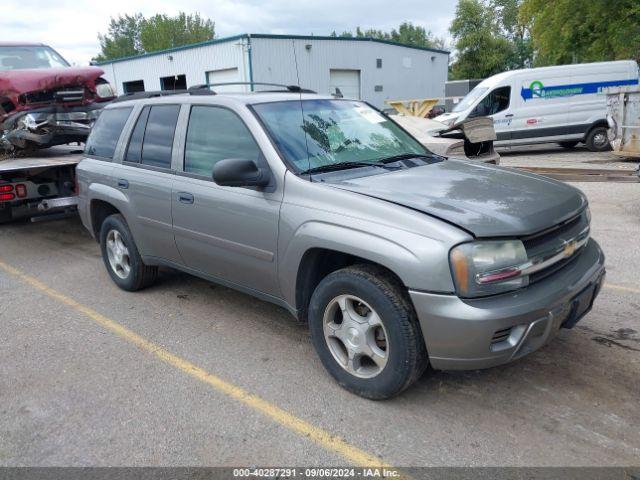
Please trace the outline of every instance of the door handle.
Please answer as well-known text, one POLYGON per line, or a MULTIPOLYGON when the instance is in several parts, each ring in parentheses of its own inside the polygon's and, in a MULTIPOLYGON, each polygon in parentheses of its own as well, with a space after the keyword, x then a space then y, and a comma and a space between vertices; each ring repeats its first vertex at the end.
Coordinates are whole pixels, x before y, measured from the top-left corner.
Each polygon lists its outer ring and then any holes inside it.
POLYGON ((506 113, 505 118, 509 118, 514 116, 514 114, 507 114, 506 113))
POLYGON ((178 200, 182 203, 189 204, 193 204, 194 202, 194 197, 192 194, 185 192, 179 192, 178 195, 178 200))
POLYGON ((118 179, 117 184, 118 188, 124 189, 128 189, 129 185, 129 184, 128 180, 124 179, 118 179))

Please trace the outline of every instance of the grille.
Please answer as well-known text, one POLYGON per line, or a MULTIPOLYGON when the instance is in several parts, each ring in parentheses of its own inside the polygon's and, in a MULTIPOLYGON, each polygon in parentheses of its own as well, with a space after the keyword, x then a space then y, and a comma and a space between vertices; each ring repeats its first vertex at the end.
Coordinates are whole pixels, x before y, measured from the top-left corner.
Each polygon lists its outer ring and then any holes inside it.
POLYGON ((496 345, 494 344, 500 343, 507 340, 511 334, 512 328, 513 327, 508 327, 508 328, 497 330, 494 334, 491 341, 491 345, 496 345))
POLYGON ((83 86, 75 86, 52 90, 47 90, 30 92, 20 95, 20 103, 25 104, 53 103, 76 102, 82 101, 85 95, 85 90, 83 86))
MULTIPOLYGON (((586 212, 583 213, 565 222, 543 232, 522 239, 524 245, 529 258, 543 257, 551 253, 560 251, 570 240, 574 239, 582 232, 589 227, 589 223, 586 212)), ((554 273, 563 268, 572 262, 579 256, 580 250, 577 250, 572 256, 561 260, 554 264, 529 276, 529 283, 532 284, 554 273)))

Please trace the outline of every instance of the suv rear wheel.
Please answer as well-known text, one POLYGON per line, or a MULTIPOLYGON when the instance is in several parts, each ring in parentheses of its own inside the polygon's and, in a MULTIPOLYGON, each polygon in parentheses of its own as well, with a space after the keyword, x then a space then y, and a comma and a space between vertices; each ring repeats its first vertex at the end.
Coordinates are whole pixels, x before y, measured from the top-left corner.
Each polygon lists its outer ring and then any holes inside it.
POLYGON ((139 253, 125 219, 119 214, 115 214, 106 218, 101 226, 100 237, 100 242, 103 260, 108 272, 112 279, 121 289, 129 291, 137 291, 154 283, 157 277, 158 267, 145 265, 139 253))
POLYGON ((309 322, 312 342, 325 368, 346 389, 361 396, 372 399, 385 399, 397 395, 419 378, 428 364, 426 348, 414 309, 398 281, 381 268, 369 265, 358 265, 333 272, 322 280, 312 295, 309 310, 309 322))

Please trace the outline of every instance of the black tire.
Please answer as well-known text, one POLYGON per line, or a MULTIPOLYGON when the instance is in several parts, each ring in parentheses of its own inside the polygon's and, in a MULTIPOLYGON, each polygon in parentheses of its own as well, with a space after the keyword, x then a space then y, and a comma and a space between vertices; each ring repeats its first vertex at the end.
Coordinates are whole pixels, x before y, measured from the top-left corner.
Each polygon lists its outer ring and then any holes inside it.
POLYGON ((11 207, 9 206, 5 206, 4 208, 0 208, 0 224, 9 222, 12 220, 12 216, 11 207))
POLYGON ((118 214, 114 214, 107 217, 101 225, 100 234, 100 244, 104 263, 107 270, 112 279, 117 286, 126 291, 136 291, 144 288, 154 283, 157 277, 158 271, 158 267, 145 265, 139 253, 127 224, 122 215, 118 214), (122 240, 122 242, 127 249, 129 272, 124 278, 117 273, 110 262, 107 244, 107 238, 113 232, 117 232, 122 240))
POLYGON ((559 145, 564 148, 567 149, 572 149, 576 147, 579 142, 577 141, 566 141, 564 142, 559 142, 559 145))
POLYGON ((610 150, 611 148, 607 137, 608 131, 607 127, 602 126, 598 126, 591 129, 587 134, 585 140, 585 144, 590 151, 595 152, 601 152, 610 150), (602 139, 606 139, 603 141, 602 139))
POLYGON ((313 293, 309 308, 309 324, 312 342, 324 366, 342 387, 360 396, 375 400, 391 398, 406 389, 420 377, 428 365, 428 357, 422 333, 414 309, 403 285, 393 276, 383 269, 372 265, 356 265, 339 270, 330 274, 322 280, 313 293), (385 349, 389 353, 385 365, 373 378, 361 378, 347 371, 334 357, 324 333, 324 316, 327 309, 335 299, 342 295, 353 295, 363 300, 376 312, 383 321, 386 338, 385 349))

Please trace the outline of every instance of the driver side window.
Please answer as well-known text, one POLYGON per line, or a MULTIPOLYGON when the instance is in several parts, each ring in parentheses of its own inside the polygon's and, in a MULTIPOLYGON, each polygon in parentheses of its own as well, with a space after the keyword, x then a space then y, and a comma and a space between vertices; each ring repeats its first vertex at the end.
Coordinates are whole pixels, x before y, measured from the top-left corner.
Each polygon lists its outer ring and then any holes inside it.
POLYGON ((492 91, 483 99, 480 102, 474 109, 470 117, 476 117, 492 115, 507 109, 510 103, 511 86, 498 87, 492 91))

